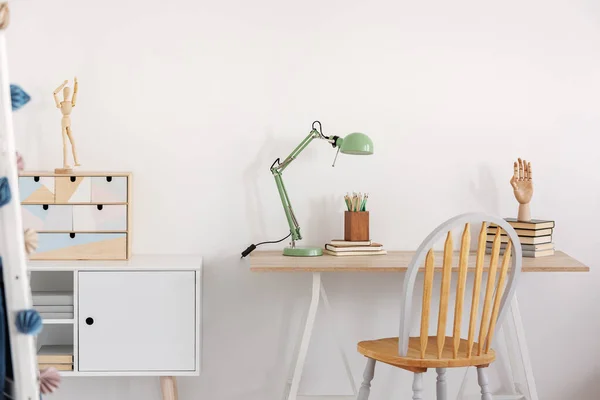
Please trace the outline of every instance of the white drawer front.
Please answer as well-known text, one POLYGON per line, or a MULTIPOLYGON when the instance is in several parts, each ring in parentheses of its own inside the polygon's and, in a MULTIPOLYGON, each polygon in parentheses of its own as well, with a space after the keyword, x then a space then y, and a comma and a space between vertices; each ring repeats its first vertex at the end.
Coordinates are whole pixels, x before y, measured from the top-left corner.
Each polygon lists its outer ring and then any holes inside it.
POLYGON ((22 205, 22 211, 23 227, 26 229, 31 228, 37 231, 72 231, 73 227, 73 206, 65 205, 58 205, 49 204, 45 205, 22 205))
POLYGON ((127 205, 75 205, 73 208, 73 230, 77 231, 118 232, 127 230, 127 205))
POLYGON ((91 200, 91 177, 75 176, 62 176, 60 177, 56 177, 55 182, 55 199, 57 203, 89 203, 91 200))
POLYGON ((113 177, 107 176, 105 177, 92 177, 92 202, 97 203, 123 203, 128 201, 128 177, 113 177))

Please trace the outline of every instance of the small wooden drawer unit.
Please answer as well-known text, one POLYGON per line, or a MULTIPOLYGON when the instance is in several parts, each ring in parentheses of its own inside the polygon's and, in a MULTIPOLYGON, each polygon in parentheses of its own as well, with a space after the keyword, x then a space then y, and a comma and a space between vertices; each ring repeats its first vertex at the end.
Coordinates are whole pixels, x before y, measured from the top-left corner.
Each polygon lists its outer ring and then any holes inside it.
POLYGON ((22 215, 24 228, 32 228, 38 232, 39 243, 37 251, 29 258, 33 260, 125 260, 129 258, 131 246, 131 192, 132 178, 130 173, 100 172, 79 172, 68 175, 60 175, 49 172, 25 172, 19 178, 19 189, 22 206, 22 215))

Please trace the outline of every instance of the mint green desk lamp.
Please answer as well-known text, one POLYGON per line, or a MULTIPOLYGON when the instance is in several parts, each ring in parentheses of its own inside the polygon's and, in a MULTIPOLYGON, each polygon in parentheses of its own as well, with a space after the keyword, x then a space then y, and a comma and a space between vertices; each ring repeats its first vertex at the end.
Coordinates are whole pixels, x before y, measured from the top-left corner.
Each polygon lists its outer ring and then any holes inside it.
POLYGON ((318 247, 300 247, 296 246, 296 242, 302 239, 300 228, 294 213, 286 190, 282 178, 282 173, 314 139, 319 139, 324 140, 331 144, 333 148, 338 148, 332 167, 334 166, 339 152, 352 155, 369 155, 373 154, 373 142, 368 136, 362 133, 352 133, 343 138, 336 136, 327 136, 323 135, 320 121, 315 121, 309 134, 292 152, 282 163, 279 158, 275 160, 270 169, 275 179, 281 200, 290 230, 291 240, 291 245, 283 250, 283 254, 287 256, 297 256, 301 257, 316 256, 322 256, 322 248, 318 247), (315 128, 318 124, 318 130, 315 128))

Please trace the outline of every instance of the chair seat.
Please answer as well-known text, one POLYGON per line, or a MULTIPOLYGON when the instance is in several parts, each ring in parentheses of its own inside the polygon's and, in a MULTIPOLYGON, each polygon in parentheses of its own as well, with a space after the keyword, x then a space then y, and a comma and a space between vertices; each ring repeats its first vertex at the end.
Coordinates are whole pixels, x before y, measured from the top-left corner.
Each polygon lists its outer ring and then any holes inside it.
POLYGON ((477 355, 478 343, 473 344, 473 351, 471 357, 467 359, 467 351, 468 341, 461 339, 457 357, 453 359, 453 339, 446 336, 444 348, 442 354, 442 358, 438 359, 438 354, 437 337, 432 336, 428 338, 427 352, 426 350, 425 358, 421 358, 420 345, 420 337, 410 337, 409 342, 408 354, 405 358, 398 355, 398 337, 358 342, 358 352, 369 358, 401 368, 415 372, 423 372, 428 368, 466 367, 471 366, 486 366, 495 360, 495 352, 490 349, 488 354, 477 355))

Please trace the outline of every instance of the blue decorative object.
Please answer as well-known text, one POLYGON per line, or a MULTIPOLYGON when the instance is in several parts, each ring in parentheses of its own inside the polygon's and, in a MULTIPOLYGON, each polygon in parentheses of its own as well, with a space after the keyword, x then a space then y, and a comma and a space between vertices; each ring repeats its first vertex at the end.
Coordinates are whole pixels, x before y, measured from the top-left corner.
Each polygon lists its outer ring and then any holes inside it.
POLYGON ((17 85, 11 84, 10 87, 11 94, 12 110, 15 111, 21 108, 30 101, 30 97, 22 88, 17 85))
POLYGON ((0 207, 4 206, 5 205, 11 201, 11 197, 12 197, 8 180, 6 177, 1 177, 0 180, 0 207))
POLYGON ((10 342, 6 315, 7 315, 5 303, 3 275, 2 266, 2 258, 0 258, 0 390, 4 391, 7 374, 11 378, 13 377, 12 362, 10 348, 10 342))
POLYGON ((16 324, 17 330, 21 333, 31 335, 36 335, 41 332, 42 328, 42 318, 36 310, 31 309, 27 310, 22 310, 17 313, 16 324))

